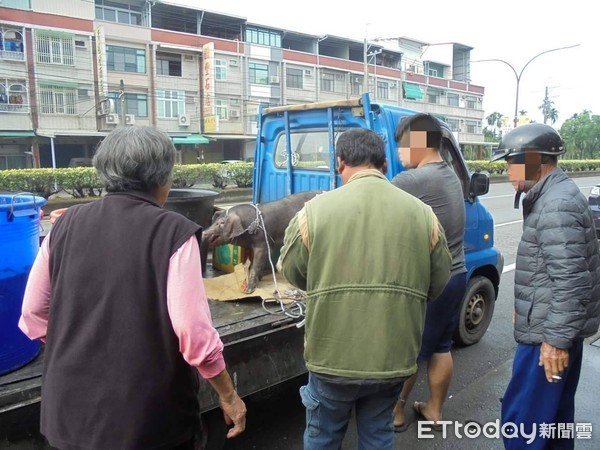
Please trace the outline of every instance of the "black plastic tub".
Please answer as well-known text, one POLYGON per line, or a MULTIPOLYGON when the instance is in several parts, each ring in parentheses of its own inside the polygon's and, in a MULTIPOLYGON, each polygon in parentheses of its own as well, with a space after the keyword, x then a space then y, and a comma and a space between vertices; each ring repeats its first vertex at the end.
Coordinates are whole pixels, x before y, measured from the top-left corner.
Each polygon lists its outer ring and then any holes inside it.
POLYGON ((216 191, 204 189, 176 188, 170 191, 168 198, 164 206, 164 208, 181 214, 200 225, 205 229, 211 225, 215 199, 219 197, 220 193, 216 191))
MULTIPOLYGON (((211 225, 214 212, 214 201, 219 197, 220 193, 216 191, 204 189, 177 188, 171 190, 164 206, 164 208, 181 214, 202 226, 203 230, 207 229, 211 225)), ((203 274, 206 268, 208 253, 208 246, 206 242, 202 242, 200 247, 201 257, 201 263, 203 274)))

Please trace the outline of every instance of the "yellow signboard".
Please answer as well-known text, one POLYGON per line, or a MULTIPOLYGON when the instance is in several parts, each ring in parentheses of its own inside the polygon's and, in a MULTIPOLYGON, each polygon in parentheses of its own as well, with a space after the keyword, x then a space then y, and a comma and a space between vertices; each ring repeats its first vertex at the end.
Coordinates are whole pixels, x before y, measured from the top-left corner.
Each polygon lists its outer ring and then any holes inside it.
POLYGON ((218 116, 214 115, 210 116, 208 116, 204 117, 204 128, 203 132, 206 133, 217 132, 218 130, 218 116))

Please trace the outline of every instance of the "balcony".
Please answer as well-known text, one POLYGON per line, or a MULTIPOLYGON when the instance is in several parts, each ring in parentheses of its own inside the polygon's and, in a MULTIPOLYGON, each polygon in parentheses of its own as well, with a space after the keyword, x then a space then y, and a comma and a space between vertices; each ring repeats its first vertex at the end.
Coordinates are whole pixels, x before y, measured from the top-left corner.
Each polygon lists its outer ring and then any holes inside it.
POLYGON ((0 59, 6 59, 19 61, 23 61, 25 60, 25 56, 23 52, 22 51, 0 50, 0 59))

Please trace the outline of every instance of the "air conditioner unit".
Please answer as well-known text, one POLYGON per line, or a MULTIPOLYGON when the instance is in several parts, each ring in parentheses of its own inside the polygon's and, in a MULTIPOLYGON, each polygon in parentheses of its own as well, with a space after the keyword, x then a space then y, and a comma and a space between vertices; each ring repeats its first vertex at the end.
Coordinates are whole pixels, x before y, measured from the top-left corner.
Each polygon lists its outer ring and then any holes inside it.
POLYGON ((229 114, 231 118, 239 118, 240 116, 240 111, 236 110, 230 110, 229 114))
POLYGON ((125 124, 128 125, 134 125, 135 123, 135 115, 131 114, 126 114, 125 117, 125 124))
POLYGON ((445 96, 446 95, 446 91, 441 91, 440 94, 441 96, 445 96))
POLYGON ((190 123, 190 116, 186 114, 182 114, 178 116, 178 122, 179 126, 187 127, 190 123))
POLYGON ((305 69, 304 71, 304 75, 307 76, 312 76, 312 70, 310 69, 305 69))
POLYGON ((360 77, 354 77, 353 82, 359 84, 363 81, 362 80, 360 77))
POLYGON ((106 115, 106 123, 109 124, 118 124, 119 122, 119 116, 116 114, 110 114, 106 115))
POLYGON ((230 59, 232 60, 229 60, 229 66, 238 66, 238 60, 234 59, 230 59))
POLYGON ((273 75, 269 77, 269 81, 271 84, 275 84, 279 83, 279 76, 277 75, 273 75))

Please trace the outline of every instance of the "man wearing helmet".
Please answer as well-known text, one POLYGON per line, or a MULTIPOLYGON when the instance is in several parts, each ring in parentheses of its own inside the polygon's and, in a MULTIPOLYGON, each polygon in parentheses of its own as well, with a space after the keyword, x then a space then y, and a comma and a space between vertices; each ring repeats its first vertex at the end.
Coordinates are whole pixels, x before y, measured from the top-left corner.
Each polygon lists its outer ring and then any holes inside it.
MULTIPOLYGON (((502 423, 524 424, 526 431, 543 423, 552 424, 574 424, 574 399, 581 370, 583 339, 597 332, 600 322, 600 254, 591 212, 585 198, 577 186, 557 165, 557 156, 565 152, 561 136, 550 126, 534 123, 517 127, 506 135, 492 157, 493 161, 506 159, 509 178, 516 190, 515 207, 519 208, 519 200, 523 193, 523 232, 516 257, 514 333, 517 344, 512 375, 502 402, 502 423)), ((564 448, 574 448, 573 434, 557 433, 549 438, 538 437, 527 448, 545 448, 557 444, 564 448)), ((504 443, 507 449, 522 449, 526 444, 522 437, 505 438, 504 443)))

